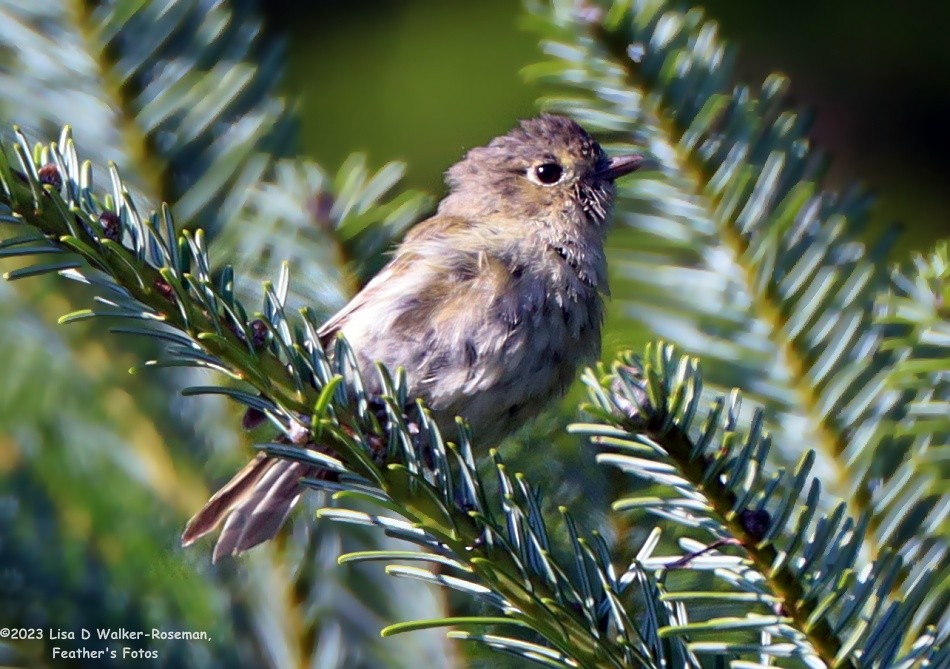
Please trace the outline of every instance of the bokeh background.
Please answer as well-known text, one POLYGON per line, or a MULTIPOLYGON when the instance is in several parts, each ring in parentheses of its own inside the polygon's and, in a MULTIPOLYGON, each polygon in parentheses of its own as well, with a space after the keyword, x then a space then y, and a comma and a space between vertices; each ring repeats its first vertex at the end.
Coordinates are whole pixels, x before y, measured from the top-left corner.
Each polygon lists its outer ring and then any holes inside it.
MULTIPOLYGON (((208 541, 183 551, 176 544, 182 525, 212 489, 245 461, 253 443, 269 436, 239 432, 240 413, 234 406, 178 398, 173 383, 127 375, 126 369, 142 360, 126 341, 119 346, 98 323, 59 328, 55 319, 72 308, 88 307, 88 299, 63 298, 61 284, 22 283, 0 285, 0 305, 17 320, 0 334, 0 344, 21 367, 19 378, 4 367, 0 381, 0 614, 0 624, 33 620, 80 620, 93 627, 124 623, 131 630, 166 620, 185 628, 212 629, 219 643, 166 652, 162 667, 236 666, 248 657, 267 659, 266 666, 312 666, 288 660, 301 649, 330 656, 342 644, 363 655, 345 667, 442 665, 417 660, 423 642, 409 636, 374 644, 379 628, 394 620, 384 601, 392 582, 377 569, 339 569, 335 563, 343 540, 328 539, 316 559, 300 560, 298 535, 212 569, 208 541), (17 570, 4 571, 10 554, 16 554, 17 570), (25 349, 49 367, 31 366, 25 349), (84 496, 73 494, 79 480, 87 487, 84 496)), ((541 88, 525 83, 518 71, 540 59, 536 35, 519 27, 520 1, 403 0, 235 2, 264 14, 266 39, 286 42, 287 66, 279 87, 296 108, 300 150, 332 174, 353 150, 364 150, 373 169, 393 159, 407 162, 405 185, 442 196, 442 172, 467 149, 509 129, 518 118, 534 115, 541 88)), ((950 39, 950 4, 899 9, 884 0, 805 1, 795 4, 710 0, 704 6, 737 51, 738 79, 755 87, 772 70, 787 73, 798 109, 815 111, 814 140, 832 158, 827 186, 842 190, 858 183, 879 193, 869 236, 896 221, 907 229, 892 259, 927 250, 950 232, 950 129, 950 39)), ((507 461, 534 480, 559 483, 555 499, 573 507, 607 508, 608 489, 589 490, 603 473, 562 427, 576 412, 577 393, 544 426, 505 447, 507 461)), ((607 349, 638 344, 647 334, 614 328, 607 349)), ((603 519, 583 509, 583 524, 596 527, 603 519)), ((424 589, 410 583, 405 600, 419 598, 424 589)), ((53 100, 49 90, 37 92, 35 104, 53 100)), ((497 667, 492 654, 473 666, 497 667)), ((88 132, 78 137, 82 150, 92 143, 88 132)), ((303 513, 297 529, 315 524, 303 513)), ((59 110, 69 122, 72 109, 59 110)))
MULTIPOLYGON (((447 1, 439 0, 365 0, 361 2, 297 2, 281 0, 263 4, 272 26, 289 40, 290 67, 283 88, 300 101, 303 148, 325 166, 337 165, 354 149, 364 149, 375 163, 397 158, 408 161, 407 182, 437 195, 442 192, 441 174, 464 150, 508 129, 515 119, 534 114, 539 90, 519 78, 519 69, 539 59, 535 35, 517 27, 520 5, 516 0, 447 1)), ((828 183, 840 189, 859 184, 878 193, 875 228, 898 222, 908 230, 897 252, 928 249, 934 240, 950 233, 950 43, 946 36, 950 7, 947 3, 916 3, 900 6, 885 0, 806 0, 800 3, 761 3, 744 0, 710 0, 701 4, 720 25, 720 32, 737 50, 740 82, 755 86, 774 70, 790 76, 792 96, 800 110, 814 113, 813 140, 832 157, 828 183)))

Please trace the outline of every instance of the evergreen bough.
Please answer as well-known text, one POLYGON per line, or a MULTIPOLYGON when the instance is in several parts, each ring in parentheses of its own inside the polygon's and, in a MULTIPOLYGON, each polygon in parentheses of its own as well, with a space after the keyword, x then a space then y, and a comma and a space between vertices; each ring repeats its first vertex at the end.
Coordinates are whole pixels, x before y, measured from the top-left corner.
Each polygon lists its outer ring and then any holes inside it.
MULTIPOLYGON (((177 204, 144 216, 114 167, 108 189, 99 188, 66 129, 56 143, 33 146, 19 130, 0 156, 0 218, 13 232, 0 242, 0 255, 29 261, 4 275, 11 280, 54 274, 91 286, 97 305, 63 316, 64 323, 108 317, 115 332, 151 339, 159 353, 145 365, 211 369, 232 379, 185 388, 185 396, 221 394, 262 413, 298 447, 269 443, 260 448, 334 470, 338 480, 308 482, 332 494, 338 505, 318 512, 326 519, 375 527, 420 549, 373 548, 349 551, 341 562, 384 561, 388 573, 450 588, 480 602, 482 613, 393 624, 383 634, 454 625, 449 635, 551 667, 708 666, 725 661, 735 666, 948 667, 948 495, 945 463, 950 422, 946 244, 907 268, 887 269, 888 239, 867 250, 857 237, 868 203, 857 193, 842 198, 819 190, 820 163, 809 150, 805 123, 783 103, 784 79, 771 76, 758 92, 732 87, 728 53, 699 11, 679 12, 660 2, 618 2, 603 8, 558 1, 526 6, 551 60, 528 71, 566 94, 544 100, 617 143, 644 145, 659 165, 655 173, 621 186, 617 220, 626 227, 611 239, 615 292, 623 312, 703 359, 703 376, 697 359, 661 341, 587 373, 589 419, 571 428, 597 446, 598 460, 632 476, 613 513, 653 514, 661 524, 615 541, 580 529, 568 509, 548 507, 539 490, 492 451, 490 467, 478 467, 463 423, 454 435, 440 435, 424 408, 407 396, 403 372, 379 368, 383 397, 366 396, 345 340, 324 351, 315 335, 321 318, 308 308, 292 311, 289 262, 265 288, 259 312, 246 308, 247 285, 227 264, 213 263, 201 221, 230 248, 240 248, 241 231, 228 228, 226 210, 271 221, 269 248, 278 259, 297 211, 319 212, 340 257, 357 260, 368 274, 378 253, 425 205, 412 193, 379 203, 400 176, 395 166, 370 179, 360 159, 347 163, 333 182, 307 162, 268 160, 269 144, 240 153, 227 132, 194 148, 220 147, 193 196, 166 197, 173 169, 162 167, 157 194, 177 204), (234 172, 236 155, 259 156, 251 190, 234 172), (224 205, 210 184, 231 183, 241 206, 224 205), (743 386, 756 408, 743 412, 733 385, 743 386), (305 448, 310 440, 333 447, 334 457, 305 448), (225 179, 209 175, 220 160, 231 170, 225 179), (194 216, 190 225, 176 225, 172 212, 194 216)), ((117 3, 88 13, 111 54, 122 54, 122 33, 146 18, 150 5, 117 3)), ((149 124, 146 104, 128 114, 140 130, 167 123, 194 139, 241 99, 236 87, 230 104, 210 102, 204 126, 170 113, 149 124)), ((202 89, 202 76, 175 89, 122 78, 167 97, 169 110, 202 89)), ((320 548, 309 538, 298 582, 302 588, 327 576, 306 566, 320 548)), ((111 66, 163 57, 166 44, 155 44, 133 61, 114 56, 111 66)), ((223 52, 211 49, 197 60, 210 70, 223 52)), ((306 271, 307 255, 288 252, 296 271, 306 271)), ((328 648, 309 639, 315 655, 328 648)), ((324 294, 321 305, 343 298, 324 294)))

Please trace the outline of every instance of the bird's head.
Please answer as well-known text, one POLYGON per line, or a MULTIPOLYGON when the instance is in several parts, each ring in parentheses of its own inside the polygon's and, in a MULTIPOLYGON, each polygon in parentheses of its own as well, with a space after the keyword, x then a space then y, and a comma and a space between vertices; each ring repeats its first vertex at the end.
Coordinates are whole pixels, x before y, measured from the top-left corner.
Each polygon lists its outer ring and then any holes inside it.
POLYGON ((644 162, 641 155, 627 155, 609 158, 597 142, 577 122, 562 116, 546 114, 523 122, 508 133, 494 139, 486 146, 472 149, 446 173, 446 180, 451 192, 440 207, 440 213, 467 216, 501 215, 520 220, 549 220, 555 217, 567 217, 599 226, 606 221, 612 208, 615 179, 636 170, 644 162))

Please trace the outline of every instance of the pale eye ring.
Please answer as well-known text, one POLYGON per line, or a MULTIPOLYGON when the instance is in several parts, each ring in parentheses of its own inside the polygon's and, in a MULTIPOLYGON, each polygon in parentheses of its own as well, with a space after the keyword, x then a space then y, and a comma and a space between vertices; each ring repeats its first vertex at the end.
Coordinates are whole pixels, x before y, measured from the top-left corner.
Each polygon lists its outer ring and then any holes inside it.
POLYGON ((551 162, 538 165, 533 168, 534 176, 541 184, 548 185, 552 185, 560 181, 564 172, 563 168, 559 164, 551 162))

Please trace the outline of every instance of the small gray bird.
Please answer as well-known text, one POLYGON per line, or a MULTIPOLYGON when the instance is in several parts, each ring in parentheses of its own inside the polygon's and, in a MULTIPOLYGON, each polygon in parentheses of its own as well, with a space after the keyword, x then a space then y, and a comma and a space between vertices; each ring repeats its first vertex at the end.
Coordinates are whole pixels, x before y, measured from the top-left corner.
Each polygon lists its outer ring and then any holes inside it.
MULTIPOLYGON (((591 362, 599 355, 604 296, 608 293, 604 240, 614 197, 614 180, 637 169, 644 159, 636 154, 610 158, 582 127, 566 117, 544 114, 473 150, 446 172, 449 191, 434 216, 412 228, 386 267, 319 331, 324 342, 341 332, 356 353, 364 379, 373 382, 375 361, 407 370, 410 395, 423 399, 444 432, 452 429, 456 415, 468 420, 477 444, 495 444, 565 392, 580 366, 591 362)), ((302 490, 299 479, 320 474, 314 467, 261 454, 233 477, 188 524, 181 540, 186 546, 224 522, 212 559, 240 553, 276 535, 302 490)))

